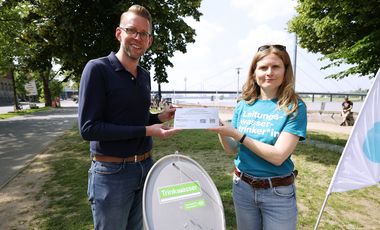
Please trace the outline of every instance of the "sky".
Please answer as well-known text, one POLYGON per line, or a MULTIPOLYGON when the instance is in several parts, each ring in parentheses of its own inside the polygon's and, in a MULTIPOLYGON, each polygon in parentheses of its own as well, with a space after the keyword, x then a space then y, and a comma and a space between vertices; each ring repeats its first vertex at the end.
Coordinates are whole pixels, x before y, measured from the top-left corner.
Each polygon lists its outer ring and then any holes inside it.
MULTIPOLYGON (((169 83, 161 84, 161 90, 203 90, 232 91, 241 90, 242 86, 246 80, 250 63, 258 47, 264 44, 284 44, 294 64, 296 36, 287 31, 287 22, 296 14, 295 7, 298 2, 291 0, 202 0, 200 11, 203 15, 198 22, 193 19, 186 19, 187 23, 196 30, 195 43, 188 44, 186 53, 176 52, 171 60, 175 67, 167 69, 169 83)), ((338 81, 334 79, 324 79, 327 75, 338 72, 345 68, 330 68, 326 70, 320 70, 321 67, 327 65, 328 61, 319 61, 320 55, 311 53, 297 46, 296 67, 296 92, 328 92, 333 93, 370 88, 373 81, 365 77, 358 77, 354 76, 338 81)), ((152 85, 152 90, 157 90, 157 84, 155 81, 152 85)))

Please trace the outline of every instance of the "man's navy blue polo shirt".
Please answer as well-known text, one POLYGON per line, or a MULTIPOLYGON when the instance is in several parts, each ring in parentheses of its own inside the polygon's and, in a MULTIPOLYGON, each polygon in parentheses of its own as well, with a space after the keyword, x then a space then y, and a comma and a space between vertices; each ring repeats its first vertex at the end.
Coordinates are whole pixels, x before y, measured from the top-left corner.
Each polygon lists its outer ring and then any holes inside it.
POLYGON ((157 115, 149 112, 151 101, 151 81, 149 72, 138 65, 138 75, 135 79, 132 74, 125 69, 116 57, 113 51, 108 56, 89 61, 86 65, 83 71, 80 83, 78 117, 80 133, 84 139, 90 141, 90 149, 91 153, 122 157, 126 157, 141 154, 151 150, 152 146, 152 138, 146 136, 146 130, 145 126, 160 123, 157 115))

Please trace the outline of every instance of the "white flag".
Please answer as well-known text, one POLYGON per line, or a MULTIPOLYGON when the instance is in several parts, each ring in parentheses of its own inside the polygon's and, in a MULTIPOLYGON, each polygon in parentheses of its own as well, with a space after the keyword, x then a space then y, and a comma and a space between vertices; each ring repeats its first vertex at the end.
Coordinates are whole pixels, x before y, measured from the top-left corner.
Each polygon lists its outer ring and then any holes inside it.
POLYGON ((354 126, 343 152, 331 182, 327 194, 334 192, 341 192, 358 189, 377 184, 380 180, 380 68, 376 75, 374 83, 368 93, 354 126))

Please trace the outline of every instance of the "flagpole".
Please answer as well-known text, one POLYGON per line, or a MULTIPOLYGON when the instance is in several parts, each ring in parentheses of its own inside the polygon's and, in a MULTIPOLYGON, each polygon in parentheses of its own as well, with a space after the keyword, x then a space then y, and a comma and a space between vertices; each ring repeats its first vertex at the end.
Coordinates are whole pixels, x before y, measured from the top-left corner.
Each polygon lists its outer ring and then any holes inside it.
POLYGON ((345 153, 346 153, 347 144, 348 144, 352 136, 352 134, 354 130, 357 123, 355 121, 355 123, 344 148, 341 156, 339 160, 333 175, 328 188, 326 192, 326 195, 316 222, 315 227, 314 225, 314 230, 317 230, 319 223, 323 213, 325 207, 327 203, 328 199, 331 194, 331 191, 335 181, 335 179, 343 161, 345 153))
POLYGON ((318 216, 315 226, 314 225, 314 230, 317 230, 318 226, 319 226, 320 220, 322 216, 324 209, 327 203, 328 199, 330 195, 331 194, 326 194, 323 204, 318 216))
POLYGON ((317 230, 319 223, 323 213, 325 207, 327 203, 328 199, 331 194, 331 192, 337 173, 338 173, 346 152, 347 144, 351 138, 352 134, 353 131, 356 124, 356 121, 353 128, 353 129, 352 129, 347 142, 344 148, 341 156, 339 160, 328 188, 326 192, 326 195, 323 203, 319 214, 315 225, 314 230, 317 230))

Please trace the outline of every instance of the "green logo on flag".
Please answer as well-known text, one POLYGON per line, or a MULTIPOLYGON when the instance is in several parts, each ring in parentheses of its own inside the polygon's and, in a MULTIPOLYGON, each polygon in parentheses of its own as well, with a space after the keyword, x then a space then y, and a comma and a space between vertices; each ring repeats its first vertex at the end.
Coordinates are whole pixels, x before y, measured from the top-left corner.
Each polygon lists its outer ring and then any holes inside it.
POLYGON ((175 200, 183 199, 200 195, 201 193, 201 189, 199 181, 192 181, 194 182, 189 182, 185 183, 172 185, 160 188, 159 189, 159 193, 160 201, 163 202, 167 202, 175 200))
POLYGON ((205 206, 206 204, 206 203, 204 199, 200 199, 200 200, 191 201, 187 202, 185 202, 183 208, 184 206, 184 210, 188 211, 193 209, 196 208, 200 208, 205 206))

